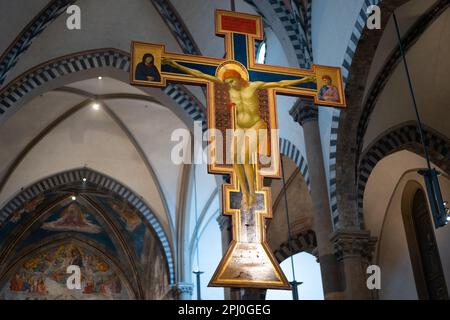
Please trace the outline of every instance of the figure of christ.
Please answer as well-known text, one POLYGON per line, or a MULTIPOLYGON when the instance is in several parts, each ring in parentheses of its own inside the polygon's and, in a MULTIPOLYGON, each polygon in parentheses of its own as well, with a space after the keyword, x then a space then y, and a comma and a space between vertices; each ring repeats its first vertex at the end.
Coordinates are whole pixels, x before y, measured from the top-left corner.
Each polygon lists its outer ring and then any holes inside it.
MULTIPOLYGON (((229 69, 224 72, 221 78, 203 73, 197 70, 186 67, 169 58, 162 58, 162 64, 168 65, 194 77, 208 80, 214 83, 226 85, 228 90, 230 102, 230 107, 235 109, 236 121, 236 129, 240 129, 244 131, 244 137, 258 137, 259 130, 268 129, 264 120, 260 118, 260 108, 258 94, 258 90, 281 88, 289 86, 294 86, 302 83, 315 82, 315 77, 305 77, 300 79, 290 80, 284 80, 277 82, 267 82, 257 81, 251 82, 243 79, 240 73, 233 69, 229 69), (253 134, 246 135, 248 132, 253 130, 253 134)), ((255 186, 256 178, 256 172, 251 160, 251 156, 250 143, 245 142, 243 159, 237 160, 238 156, 241 152, 234 152, 233 167, 236 173, 239 184, 241 188, 242 194, 241 208, 245 211, 254 205, 256 198, 255 186)))

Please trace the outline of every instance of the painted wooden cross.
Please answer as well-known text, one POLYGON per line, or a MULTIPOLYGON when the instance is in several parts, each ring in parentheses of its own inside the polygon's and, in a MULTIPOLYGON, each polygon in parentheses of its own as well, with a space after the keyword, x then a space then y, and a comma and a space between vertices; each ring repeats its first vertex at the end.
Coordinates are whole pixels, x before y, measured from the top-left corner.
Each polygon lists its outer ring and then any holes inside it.
POLYGON ((223 59, 166 52, 164 45, 132 42, 132 68, 130 74, 132 84, 148 86, 166 86, 167 81, 206 86, 207 102, 209 151, 208 172, 216 174, 230 174, 230 183, 223 185, 222 196, 223 214, 232 216, 233 239, 210 282, 211 286, 289 289, 290 285, 266 243, 265 220, 272 217, 271 188, 263 186, 263 177, 280 178, 280 156, 278 146, 278 130, 276 107, 276 94, 313 98, 317 104, 335 107, 345 107, 345 102, 340 68, 313 65, 312 70, 308 70, 258 64, 255 60, 255 40, 263 40, 262 17, 247 14, 218 10, 215 17, 216 25, 216 34, 225 38, 226 55, 223 59), (251 130, 267 130, 265 135, 257 136, 256 149, 249 149, 245 135, 251 130), (244 146, 243 157, 239 158, 234 153, 239 153, 236 135, 237 131, 244 132, 244 146), (227 136, 232 131, 231 144, 223 142, 220 138, 227 136))

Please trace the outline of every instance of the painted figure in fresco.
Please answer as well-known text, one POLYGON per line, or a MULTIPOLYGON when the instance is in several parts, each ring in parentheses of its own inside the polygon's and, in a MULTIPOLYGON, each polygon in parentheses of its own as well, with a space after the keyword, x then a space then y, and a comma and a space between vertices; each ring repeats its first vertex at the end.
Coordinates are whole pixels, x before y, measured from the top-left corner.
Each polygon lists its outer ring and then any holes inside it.
MULTIPOLYGON (((254 136, 258 137, 260 129, 267 129, 267 125, 264 120, 260 118, 260 107, 259 103, 258 90, 287 87, 310 82, 315 82, 315 77, 306 77, 294 80, 285 80, 277 82, 267 82, 257 81, 251 82, 244 79, 238 71, 231 69, 226 70, 221 78, 205 74, 197 70, 186 67, 169 58, 163 58, 162 63, 173 67, 197 78, 205 79, 217 84, 223 84, 227 86, 230 100, 230 109, 235 109, 236 113, 236 123, 237 129, 241 129, 245 132, 253 130, 256 134, 254 136)), ((250 208, 254 205, 256 199, 255 186, 255 181, 256 175, 254 167, 250 160, 252 155, 249 149, 249 145, 245 143, 245 152, 244 158, 239 161, 235 160, 233 166, 237 175, 242 192, 242 199, 241 206, 244 210, 250 208)), ((258 144, 260 147, 261 140, 258 144)))
POLYGON ((319 92, 318 97, 320 100, 334 102, 338 102, 340 101, 338 88, 336 86, 332 85, 332 80, 330 76, 326 75, 322 77, 322 79, 325 83, 322 87, 319 92))
POLYGON ((154 63, 154 58, 153 54, 149 53, 145 53, 143 57, 141 62, 137 64, 135 72, 135 78, 136 80, 145 81, 160 82, 161 80, 160 74, 157 68, 154 63))
POLYGON ((37 283, 37 288, 36 286, 37 291, 35 291, 39 294, 44 295, 48 293, 47 288, 45 284, 45 282, 44 277, 40 277, 37 283))
POLYGON ((98 233, 102 231, 99 226, 90 222, 87 217, 83 212, 76 204, 72 203, 63 211, 58 219, 54 221, 46 222, 41 227, 46 230, 59 231, 74 231, 90 233, 98 233))
POLYGON ((112 208, 117 211, 120 215, 121 220, 126 224, 126 229, 131 232, 139 225, 140 225, 142 221, 141 220, 137 214, 132 210, 124 203, 120 204, 118 204, 114 202, 113 204, 112 202, 112 208))
POLYGON ((92 294, 94 290, 94 282, 92 278, 93 277, 87 278, 85 286, 83 290, 83 294, 92 294))
POLYGON ((19 274, 17 273, 15 273, 12 278, 10 282, 10 290, 15 292, 22 291, 23 289, 23 282, 19 274))
POLYGON ((71 293, 75 298, 80 299, 89 298, 87 299, 124 298, 128 297, 128 292, 124 290, 120 279, 116 273, 110 268, 108 264, 99 257, 84 251, 82 247, 69 243, 61 245, 46 252, 37 255, 26 261, 20 267, 11 277, 7 286, 0 288, 0 297, 6 294, 8 299, 59 299, 62 291, 66 290, 66 281, 67 277, 66 270, 68 265, 73 264, 79 264, 81 268, 81 274, 82 290, 75 291, 71 293))
POLYGON ((71 252, 71 261, 69 265, 76 265, 80 267, 84 266, 83 265, 83 264, 82 256, 79 250, 75 247, 73 247, 70 252, 71 252))

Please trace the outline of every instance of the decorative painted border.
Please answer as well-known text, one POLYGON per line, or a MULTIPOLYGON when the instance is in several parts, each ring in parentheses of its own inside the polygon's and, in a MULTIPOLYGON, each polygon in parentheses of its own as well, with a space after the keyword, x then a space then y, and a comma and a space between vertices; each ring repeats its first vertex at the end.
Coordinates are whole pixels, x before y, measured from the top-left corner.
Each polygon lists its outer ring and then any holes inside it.
MULTIPOLYGON (((376 167, 377 163, 387 156, 401 150, 408 150, 424 157, 423 149, 417 125, 409 123, 390 130, 372 144, 367 150, 362 157, 358 168, 357 187, 358 218, 360 227, 364 229, 363 210, 363 200, 366 185, 372 171, 376 167)), ((430 128, 425 129, 425 137, 432 160, 435 164, 439 166, 449 174, 450 172, 450 140, 443 135, 436 132, 432 132, 430 128)))
POLYGON ((174 267, 174 263, 169 241, 161 225, 156 217, 149 207, 144 203, 138 195, 119 182, 107 176, 88 168, 81 168, 62 172, 46 178, 30 186, 23 190, 3 207, 0 211, 0 226, 4 223, 8 217, 22 207, 28 201, 34 198, 38 195, 52 189, 60 187, 69 184, 82 181, 83 177, 87 179, 86 182, 92 183, 104 188, 116 194, 125 199, 139 211, 148 221, 154 230, 162 244, 166 257, 169 269, 170 284, 173 284, 175 279, 174 267))

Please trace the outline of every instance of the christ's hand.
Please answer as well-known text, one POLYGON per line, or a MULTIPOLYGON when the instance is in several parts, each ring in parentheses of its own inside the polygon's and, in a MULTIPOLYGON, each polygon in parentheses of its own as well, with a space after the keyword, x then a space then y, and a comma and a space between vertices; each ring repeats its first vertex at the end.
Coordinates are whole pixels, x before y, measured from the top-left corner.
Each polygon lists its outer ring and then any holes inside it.
POLYGON ((304 77, 303 80, 305 83, 312 82, 317 83, 317 80, 315 76, 307 76, 309 77, 304 77))
POLYGON ((161 63, 164 65, 168 65, 173 67, 177 67, 178 64, 172 59, 171 58, 163 57, 162 56, 161 63))

